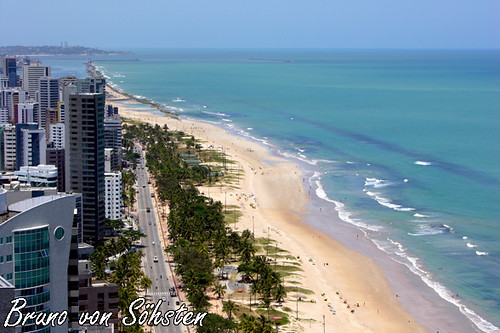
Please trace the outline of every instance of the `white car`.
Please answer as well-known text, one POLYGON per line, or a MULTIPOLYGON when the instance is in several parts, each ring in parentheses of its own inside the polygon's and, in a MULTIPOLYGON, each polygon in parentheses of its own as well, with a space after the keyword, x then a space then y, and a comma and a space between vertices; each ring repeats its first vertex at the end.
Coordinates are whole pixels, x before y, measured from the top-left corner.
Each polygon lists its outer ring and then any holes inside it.
POLYGON ((152 243, 153 247, 155 244, 154 240, 152 243))
POLYGON ((156 256, 154 256, 153 260, 156 264, 158 261, 158 257, 156 256))

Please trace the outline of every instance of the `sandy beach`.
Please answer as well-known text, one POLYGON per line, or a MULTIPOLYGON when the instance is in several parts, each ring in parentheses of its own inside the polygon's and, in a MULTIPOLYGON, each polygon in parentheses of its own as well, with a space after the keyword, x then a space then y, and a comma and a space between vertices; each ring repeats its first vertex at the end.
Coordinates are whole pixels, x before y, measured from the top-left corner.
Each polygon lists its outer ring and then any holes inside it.
MULTIPOLYGON (((289 329, 306 332, 425 332, 426 330, 404 310, 400 303, 400 297, 392 291, 383 271, 372 260, 346 247, 327 235, 316 230, 303 223, 303 216, 309 214, 307 207, 309 201, 303 176, 298 166, 284 159, 271 155, 266 148, 254 142, 228 133, 222 129, 210 124, 160 115, 157 110, 146 105, 138 109, 135 102, 108 87, 108 103, 119 107, 119 112, 122 117, 160 125, 166 124, 170 129, 177 129, 193 135, 198 139, 202 140, 204 147, 211 145, 224 151, 230 160, 236 161, 236 166, 242 170, 238 189, 221 186, 200 189, 206 195, 227 205, 240 206, 243 214, 235 227, 239 231, 246 229, 255 232, 255 237, 269 237, 277 242, 278 247, 289 251, 290 255, 300 260, 303 271, 294 277, 304 288, 312 290, 314 294, 305 296, 303 301, 297 302, 295 292, 289 292, 284 306, 294 310, 293 319, 298 314, 299 320, 293 320, 289 329), (257 197, 256 208, 252 208, 243 198, 257 197), (310 302, 311 298, 317 302, 310 302)), ((332 215, 328 218, 338 222, 338 216, 332 215)))

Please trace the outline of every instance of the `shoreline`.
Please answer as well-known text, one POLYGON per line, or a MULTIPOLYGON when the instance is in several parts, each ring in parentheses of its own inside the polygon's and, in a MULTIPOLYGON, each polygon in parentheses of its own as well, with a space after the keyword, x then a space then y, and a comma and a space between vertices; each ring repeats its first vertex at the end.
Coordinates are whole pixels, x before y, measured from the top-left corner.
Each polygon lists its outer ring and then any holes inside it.
MULTIPOLYGON (((386 273, 378 266, 379 258, 385 254, 378 253, 367 256, 361 252, 380 251, 366 238, 362 237, 364 251, 355 251, 318 230, 317 226, 311 226, 308 220, 313 216, 311 207, 317 204, 307 196, 300 169, 297 165, 278 156, 266 147, 242 137, 229 135, 225 130, 211 124, 192 120, 179 120, 162 115, 150 114, 158 109, 146 108, 134 112, 127 104, 137 104, 137 101, 127 101, 128 97, 122 96, 117 100, 109 99, 108 104, 117 104, 120 114, 128 118, 132 118, 152 123, 168 123, 170 128, 177 128, 207 141, 208 130, 212 136, 215 131, 221 136, 232 137, 232 142, 219 138, 211 137, 208 141, 220 145, 226 143, 225 148, 236 144, 241 150, 242 144, 259 147, 259 159, 252 159, 233 147, 228 149, 229 158, 238 160, 240 164, 251 162, 265 165, 266 172, 274 173, 278 171, 298 172, 291 187, 303 191, 301 196, 293 199, 295 209, 290 209, 290 201, 285 205, 279 202, 274 202, 263 207, 263 213, 257 214, 261 207, 254 213, 256 237, 262 236, 265 225, 262 221, 270 220, 279 221, 272 237, 278 241, 280 247, 290 250, 288 244, 293 244, 292 256, 297 254, 293 251, 302 252, 301 258, 314 258, 319 265, 312 265, 308 262, 303 263, 304 275, 310 279, 317 276, 321 282, 313 288, 308 283, 307 288, 313 289, 315 293, 325 293, 329 301, 318 301, 319 308, 304 303, 305 313, 317 314, 314 318, 317 324, 321 322, 321 314, 325 315, 328 321, 334 322, 337 328, 342 321, 342 331, 378 331, 393 332, 408 331, 425 331, 401 304, 412 303, 409 297, 396 297, 393 291, 394 286, 388 282, 386 273), (354 299, 367 306, 354 314, 341 313, 343 306, 335 292, 338 288, 347 299, 354 299), (332 314, 327 308, 330 303, 338 312, 332 319, 332 314), (287 242, 281 240, 285 233, 287 242), (324 266, 326 262, 336 264, 324 266), (278 234, 277 229, 286 231, 278 234), (338 320, 342 316, 349 317, 338 320), (271 166, 265 163, 271 161, 271 166)), ((246 174, 251 170, 243 165, 248 184, 241 187, 249 187, 261 199, 262 193, 271 192, 278 184, 272 184, 269 180, 262 182, 246 174)), ((248 211, 243 210, 243 216, 238 224, 244 229, 252 226, 253 220, 248 211)), ((338 217, 335 211, 334 222, 327 225, 341 225, 345 229, 351 229, 351 233, 362 232, 348 225, 338 217)), ((427 322, 425 326, 430 331, 451 328, 441 322, 440 328, 427 322)), ((213 198, 224 203, 224 194, 221 198, 213 198)), ((121 95, 108 87, 108 92, 121 95)), ((318 332, 322 330, 322 324, 316 328, 318 332)), ((431 311, 435 304, 428 304, 431 311)))

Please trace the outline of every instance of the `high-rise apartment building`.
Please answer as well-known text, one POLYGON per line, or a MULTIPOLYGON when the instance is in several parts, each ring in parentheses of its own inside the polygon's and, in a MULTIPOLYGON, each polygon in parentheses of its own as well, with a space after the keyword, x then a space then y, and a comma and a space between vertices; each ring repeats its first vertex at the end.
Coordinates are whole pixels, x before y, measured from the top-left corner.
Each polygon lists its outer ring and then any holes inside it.
POLYGON ((46 113, 49 108, 57 109, 59 98, 59 80, 55 78, 51 77, 39 77, 38 100, 40 104, 40 116, 37 120, 40 127, 46 128, 46 120, 47 116, 46 113))
POLYGON ((49 128, 50 136, 49 141, 53 142, 53 148, 60 149, 64 149, 65 147, 65 125, 60 123, 56 123, 58 124, 50 124, 49 128))
POLYGON ((7 107, 9 110, 9 116, 10 120, 14 119, 15 112, 17 109, 18 104, 26 101, 29 99, 28 92, 24 90, 15 88, 11 88, 0 91, 0 98, 1 106, 7 107))
POLYGON ((78 80, 78 92, 87 93, 105 93, 105 87, 106 83, 104 78, 84 78, 86 79, 82 79, 78 80))
POLYGON ((67 141, 66 160, 68 165, 66 184, 72 191, 82 194, 83 228, 84 241, 94 244, 103 238, 105 227, 105 190, 104 167, 104 111, 105 97, 103 93, 77 93, 69 95, 66 124, 66 135, 67 141))
POLYGON ((58 114, 57 112, 58 119, 57 117, 57 122, 64 123, 65 121, 65 114, 66 106, 64 102, 59 100, 57 108, 58 114))
POLYGON ((7 57, 3 60, 5 60, 4 71, 4 76, 7 77, 8 81, 8 87, 16 87, 16 83, 17 77, 16 79, 17 71, 17 67, 16 58, 14 57, 7 57))
POLYGON ((36 99, 36 93, 39 89, 39 79, 43 77, 47 77, 51 75, 51 70, 50 66, 45 66, 38 63, 32 63, 29 65, 23 66, 23 90, 27 90, 31 99, 36 99))
POLYGON ((23 102, 17 103, 17 107, 14 114, 14 120, 13 118, 14 123, 31 123, 35 122, 35 118, 39 116, 40 112, 39 103, 34 101, 27 101, 23 102))
POLYGON ((2 137, 2 170, 11 171, 16 170, 16 132, 15 127, 11 124, 7 124, 3 126, 2 137))
POLYGON ((105 190, 106 197, 105 202, 106 212, 105 214, 106 218, 113 219, 111 220, 121 219, 121 202, 122 187, 121 180, 121 172, 111 172, 109 173, 105 173, 105 182, 106 192, 105 190))
POLYGON ((9 112, 7 107, 0 107, 0 125, 8 123, 10 119, 9 118, 9 112))
POLYGON ((45 129, 39 129, 37 123, 18 123, 16 126, 16 170, 19 170, 21 166, 35 166, 41 164, 46 164, 46 147, 47 149, 45 129))
POLYGON ((65 154, 65 148, 54 148, 52 142, 49 142, 46 152, 46 162, 48 165, 52 165, 57 167, 58 176, 57 181, 57 187, 59 192, 64 192, 66 187, 65 184, 66 178, 65 180, 66 175, 65 154))
POLYGON ((121 165, 122 155, 122 137, 121 118, 118 116, 114 116, 109 118, 105 118, 104 122, 105 142, 105 148, 112 148, 111 161, 111 169, 115 170, 119 169, 121 165))
POLYGON ((0 75, 0 90, 3 90, 9 88, 8 83, 8 78, 4 77, 0 75))

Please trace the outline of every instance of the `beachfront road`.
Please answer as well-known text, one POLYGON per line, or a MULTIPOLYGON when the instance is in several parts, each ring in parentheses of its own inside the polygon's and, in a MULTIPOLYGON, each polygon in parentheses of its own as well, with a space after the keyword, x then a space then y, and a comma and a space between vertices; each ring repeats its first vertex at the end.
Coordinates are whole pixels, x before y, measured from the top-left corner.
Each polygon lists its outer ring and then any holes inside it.
MULTIPOLYGON (((152 287, 147 290, 148 302, 156 302, 161 299, 165 301, 160 308, 163 314, 169 310, 174 310, 180 306, 175 303, 179 301, 178 297, 171 297, 169 291, 174 285, 171 272, 166 260, 160 239, 160 230, 157 221, 150 190, 148 183, 148 177, 144 159, 144 155, 140 147, 136 145, 133 149, 141 155, 141 160, 137 167, 136 175, 138 191, 137 190, 138 217, 140 230, 148 237, 141 239, 142 250, 145 255, 143 258, 143 262, 146 275, 149 276, 152 282, 152 287)), ((188 332, 187 328, 183 326, 172 326, 160 326, 152 327, 155 333, 179 333, 188 332)), ((147 331, 150 332, 150 326, 147 331)))

